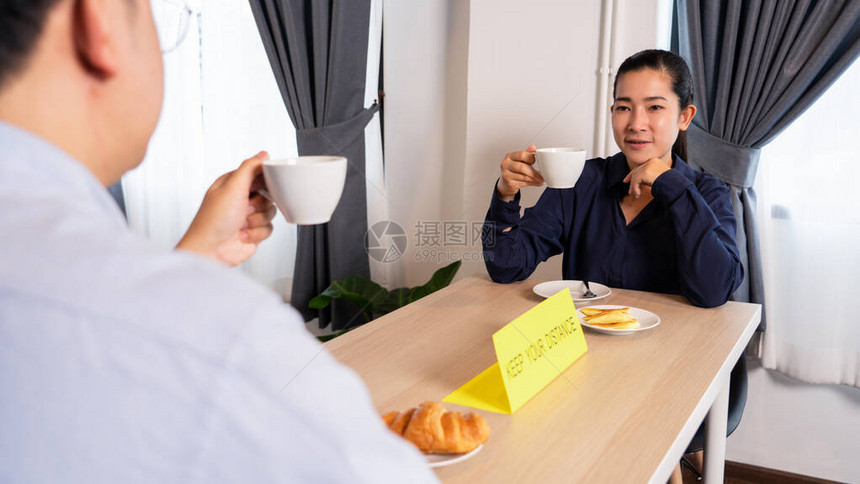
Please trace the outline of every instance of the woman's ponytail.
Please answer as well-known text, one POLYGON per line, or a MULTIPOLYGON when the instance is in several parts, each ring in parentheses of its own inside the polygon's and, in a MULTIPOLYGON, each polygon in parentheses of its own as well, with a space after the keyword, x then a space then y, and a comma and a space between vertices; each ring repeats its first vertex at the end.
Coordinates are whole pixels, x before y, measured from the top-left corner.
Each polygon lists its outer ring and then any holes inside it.
POLYGON ((678 137, 673 145, 672 149, 672 153, 676 155, 686 162, 688 160, 687 139, 687 135, 686 131, 679 131, 678 137))

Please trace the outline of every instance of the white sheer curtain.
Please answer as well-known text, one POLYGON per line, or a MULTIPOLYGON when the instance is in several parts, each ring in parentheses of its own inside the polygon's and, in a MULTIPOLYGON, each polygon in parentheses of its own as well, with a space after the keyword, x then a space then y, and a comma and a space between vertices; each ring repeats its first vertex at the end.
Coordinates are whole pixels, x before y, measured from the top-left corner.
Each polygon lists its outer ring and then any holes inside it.
MULTIPOLYGON (((130 226, 166 247, 173 247, 188 227, 207 188, 221 174, 236 168, 242 160, 265 149, 273 158, 296 155, 295 134, 277 87, 248 4, 244 1, 187 2, 195 11, 183 43, 175 50, 165 54, 165 99, 160 121, 150 143, 147 155, 141 166, 124 177, 123 184, 130 226)), ((294 263, 296 230, 278 215, 273 236, 259 247, 257 254, 243 265, 244 270, 282 294, 288 295, 294 263)))
POLYGON ((860 61, 856 63, 805 113, 775 140, 763 149, 756 188, 761 235, 768 326, 763 338, 762 357, 764 366, 808 382, 860 386, 860 265, 860 191, 857 186, 860 175, 860 163, 855 142, 860 134, 860 120, 856 112, 860 102, 860 61))
MULTIPOLYGON (((367 217, 367 226, 372 227, 375 223, 389 219, 389 197, 386 183, 381 132, 380 114, 377 112, 365 130, 365 159, 366 189, 368 202, 367 217)), ((365 98, 364 106, 369 106, 379 97, 378 92, 382 42, 383 18, 383 0, 371 0, 368 47, 365 98)), ((369 257, 369 261, 372 280, 384 286, 390 286, 392 279, 390 263, 384 263, 369 257)))

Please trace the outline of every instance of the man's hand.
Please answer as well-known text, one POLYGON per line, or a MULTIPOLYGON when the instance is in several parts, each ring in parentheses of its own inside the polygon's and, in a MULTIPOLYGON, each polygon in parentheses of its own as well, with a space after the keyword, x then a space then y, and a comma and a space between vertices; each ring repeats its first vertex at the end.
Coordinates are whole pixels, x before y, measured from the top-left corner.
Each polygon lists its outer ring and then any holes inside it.
POLYGON ((258 194, 249 196, 264 185, 262 177, 262 163, 269 158, 267 152, 260 152, 254 157, 244 161, 239 168, 218 178, 208 190, 199 210, 185 235, 176 247, 179 249, 192 251, 234 266, 250 258, 256 251, 257 245, 272 233, 272 220, 276 214, 276 209, 273 203, 258 194))
POLYGON ((544 179, 532 166, 535 162, 535 158, 534 153, 537 149, 535 145, 531 145, 524 151, 517 151, 508 153, 501 164, 501 176, 496 186, 497 195, 504 201, 508 201, 512 200, 518 191, 525 186, 540 186, 544 184, 544 179))
POLYGON ((641 186, 644 185, 650 187, 659 176, 671 168, 666 163, 658 158, 651 158, 646 162, 636 167, 624 178, 623 182, 630 183, 628 194, 636 198, 640 198, 642 191, 641 186))

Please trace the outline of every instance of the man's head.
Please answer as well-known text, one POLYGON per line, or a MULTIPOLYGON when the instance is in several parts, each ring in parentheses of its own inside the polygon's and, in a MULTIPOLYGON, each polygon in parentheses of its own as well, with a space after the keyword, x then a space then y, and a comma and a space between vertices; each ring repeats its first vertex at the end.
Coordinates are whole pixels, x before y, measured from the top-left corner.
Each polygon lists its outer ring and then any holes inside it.
POLYGON ((60 0, 4 0, 0 5, 0 90, 9 78, 24 67, 25 62, 34 49, 37 40, 42 31, 48 13, 60 0))
POLYGON ((163 66, 156 32, 148 0, 1 0, 0 5, 0 120, 22 127, 54 143, 87 166, 101 182, 107 185, 118 181, 122 174, 140 163, 159 115, 163 96, 163 66))

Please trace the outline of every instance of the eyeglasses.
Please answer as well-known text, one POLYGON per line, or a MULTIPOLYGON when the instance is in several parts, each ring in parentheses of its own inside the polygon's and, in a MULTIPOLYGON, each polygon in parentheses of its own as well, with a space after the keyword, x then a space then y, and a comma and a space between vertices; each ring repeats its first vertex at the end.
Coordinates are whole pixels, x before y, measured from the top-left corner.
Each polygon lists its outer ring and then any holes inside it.
POLYGON ((153 16, 157 31, 160 45, 162 53, 166 54, 178 48, 186 36, 191 20, 192 15, 198 15, 200 13, 189 7, 187 3, 183 0, 152 0, 151 4, 153 16))

